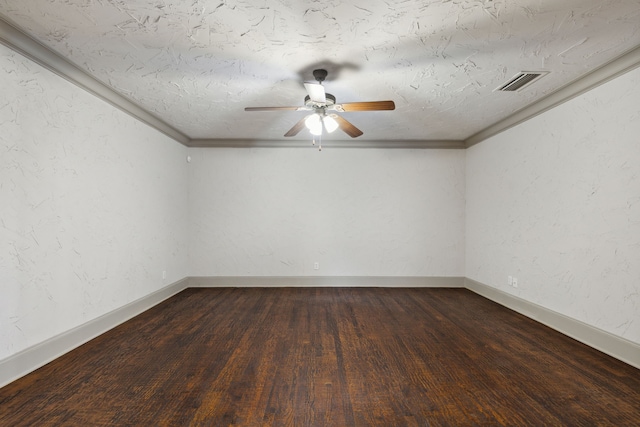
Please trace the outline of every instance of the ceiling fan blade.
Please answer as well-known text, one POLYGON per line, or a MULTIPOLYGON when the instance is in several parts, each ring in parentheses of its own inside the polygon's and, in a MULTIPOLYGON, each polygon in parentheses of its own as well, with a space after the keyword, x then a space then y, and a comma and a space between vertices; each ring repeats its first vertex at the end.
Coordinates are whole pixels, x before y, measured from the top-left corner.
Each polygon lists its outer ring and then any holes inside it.
POLYGON ((363 134, 363 132, 348 121, 340 116, 336 114, 329 115, 334 119, 335 119, 339 126, 341 130, 348 134, 350 137, 355 138, 363 134))
POLYGON ((296 111, 300 109, 304 109, 304 107, 288 107, 284 106, 286 107, 245 107, 245 111, 296 111))
POLYGON ((389 100, 387 101, 358 102, 336 104, 335 110, 340 111, 348 112, 363 111, 372 111, 391 110, 395 110, 395 103, 389 100))
POLYGON ((310 98, 313 102, 320 103, 326 103, 326 97, 324 88, 321 84, 313 82, 305 82, 304 85, 308 93, 310 98))
POLYGON ((284 136, 287 137, 291 137, 297 135, 305 126, 305 120, 308 116, 305 116, 292 127, 284 136))

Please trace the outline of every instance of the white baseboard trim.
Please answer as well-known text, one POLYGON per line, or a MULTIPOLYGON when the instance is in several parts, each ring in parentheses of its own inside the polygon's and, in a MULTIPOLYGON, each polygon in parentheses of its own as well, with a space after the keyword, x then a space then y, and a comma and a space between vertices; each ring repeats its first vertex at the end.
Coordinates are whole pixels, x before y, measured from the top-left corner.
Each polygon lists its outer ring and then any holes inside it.
POLYGON ((466 288, 482 296, 532 319, 602 352, 633 366, 640 369, 640 345, 590 325, 520 298, 479 282, 466 278, 465 283, 466 288))
POLYGON ((434 287, 457 288, 464 287, 464 277, 426 277, 410 276, 406 277, 396 276, 271 276, 208 276, 206 277, 189 277, 188 287, 408 287, 434 287))
POLYGON ((101 316, 17 353, 0 361, 0 388, 19 378, 41 367, 68 352, 156 305, 183 290, 187 287, 188 280, 185 278, 157 291, 101 316))
POLYGON ((480 295, 537 321, 609 355, 640 369, 640 345, 543 307, 470 279, 462 277, 415 277, 357 276, 307 276, 285 277, 253 276, 235 277, 188 277, 75 328, 22 351, 0 361, 0 388, 44 365, 156 305, 189 287, 397 287, 425 287, 466 288, 480 295))

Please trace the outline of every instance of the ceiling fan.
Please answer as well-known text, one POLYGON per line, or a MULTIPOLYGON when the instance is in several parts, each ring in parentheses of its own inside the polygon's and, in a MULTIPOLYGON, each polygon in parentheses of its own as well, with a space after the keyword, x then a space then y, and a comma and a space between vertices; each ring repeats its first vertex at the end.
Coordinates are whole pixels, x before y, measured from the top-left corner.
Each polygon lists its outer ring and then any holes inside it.
POLYGON ((354 102, 337 104, 335 96, 325 92, 322 82, 326 79, 328 72, 323 69, 317 69, 312 72, 316 82, 303 82, 308 94, 305 98, 303 106, 277 107, 246 107, 244 111, 312 111, 312 113, 306 116, 296 123, 284 136, 289 137, 296 136, 305 126, 309 129, 312 135, 321 136, 324 130, 330 133, 339 128, 354 139, 364 133, 351 123, 333 112, 379 111, 396 109, 393 101, 354 102))

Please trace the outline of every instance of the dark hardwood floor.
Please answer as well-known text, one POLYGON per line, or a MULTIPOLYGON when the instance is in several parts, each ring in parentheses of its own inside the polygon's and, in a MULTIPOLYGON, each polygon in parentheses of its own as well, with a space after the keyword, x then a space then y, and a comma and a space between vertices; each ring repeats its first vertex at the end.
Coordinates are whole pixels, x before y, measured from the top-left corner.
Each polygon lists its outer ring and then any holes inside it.
POLYGON ((640 422, 640 371, 463 289, 320 288, 189 289, 21 379, 0 389, 0 426, 228 426, 487 426, 498 425, 637 426, 640 422))

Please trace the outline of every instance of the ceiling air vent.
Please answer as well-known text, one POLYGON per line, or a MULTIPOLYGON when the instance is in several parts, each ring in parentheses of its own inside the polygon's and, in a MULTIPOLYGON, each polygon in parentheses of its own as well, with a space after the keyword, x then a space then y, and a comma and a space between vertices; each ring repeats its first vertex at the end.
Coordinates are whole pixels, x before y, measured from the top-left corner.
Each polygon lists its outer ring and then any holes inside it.
POLYGON ((540 78, 549 73, 547 72, 520 72, 507 82, 494 90, 499 91, 504 91, 513 92, 518 91, 529 85, 540 78))

